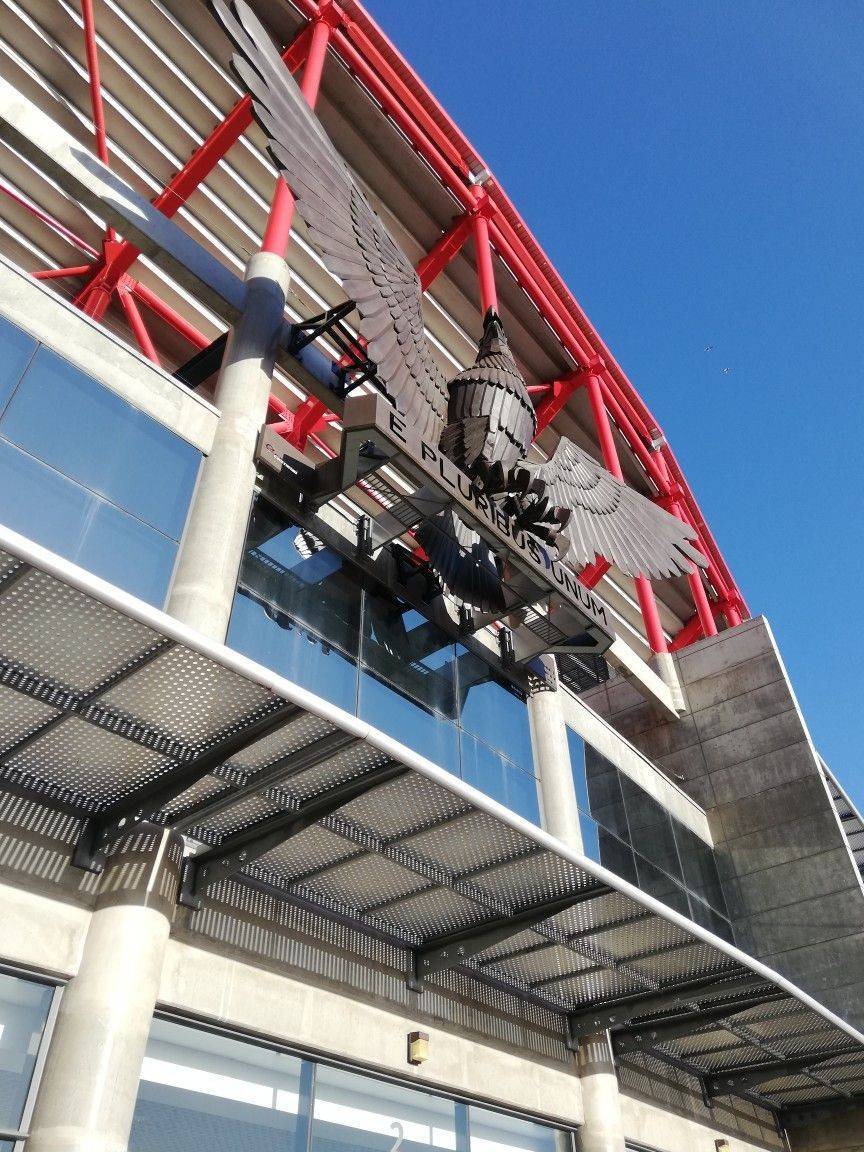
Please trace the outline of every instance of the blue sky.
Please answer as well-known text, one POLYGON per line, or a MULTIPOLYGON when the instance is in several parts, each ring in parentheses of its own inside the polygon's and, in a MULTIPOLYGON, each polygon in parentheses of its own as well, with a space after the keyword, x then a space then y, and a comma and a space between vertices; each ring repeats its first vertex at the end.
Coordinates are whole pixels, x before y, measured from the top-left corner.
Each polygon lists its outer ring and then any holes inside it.
POLYGON ((750 606, 769 617, 817 746, 858 801, 864 805, 864 767, 858 752, 864 697, 861 488, 864 385, 864 6, 828 0, 723 4, 657 0, 546 0, 541 5, 514 0, 366 0, 368 8, 480 151, 663 426, 750 606))

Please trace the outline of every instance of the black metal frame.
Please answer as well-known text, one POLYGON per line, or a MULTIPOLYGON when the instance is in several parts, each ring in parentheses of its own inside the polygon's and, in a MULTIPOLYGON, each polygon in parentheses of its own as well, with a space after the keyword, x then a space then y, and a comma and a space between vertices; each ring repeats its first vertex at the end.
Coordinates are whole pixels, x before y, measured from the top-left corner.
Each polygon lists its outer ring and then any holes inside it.
POLYGON ((788 994, 780 990, 774 990, 718 1006, 711 1006, 678 1013, 668 1019, 611 1034, 613 1051, 616 1056, 627 1055, 648 1050, 672 1041, 689 1036, 719 1024, 737 1014, 763 1004, 788 999, 788 994))
POLYGON ((240 871, 260 857, 352 801, 409 771, 404 765, 390 761, 369 770, 361 775, 342 782, 302 803, 298 807, 280 811, 226 838, 211 850, 189 858, 185 861, 179 899, 184 905, 198 909, 203 891, 240 871))
POLYGON ((526 930, 532 929, 554 916, 574 906, 611 893, 612 889, 605 885, 598 885, 581 892, 534 906, 510 916, 489 920, 471 928, 441 936, 426 943, 412 953, 412 969, 408 979, 408 986, 417 992, 423 992, 425 978, 462 964, 478 954, 526 930))
POLYGON ((369 358, 363 345, 344 323, 345 318, 356 309, 355 301, 350 300, 343 304, 329 309, 321 313, 291 326, 286 345, 287 351, 293 356, 322 336, 327 336, 337 347, 342 355, 340 361, 334 361, 332 370, 337 382, 329 386, 341 401, 355 388, 369 380, 382 392, 387 392, 377 375, 377 363, 369 358))
POLYGON ((855 1055, 855 1050, 847 1046, 799 1056, 778 1058, 745 1067, 726 1070, 714 1073, 706 1077, 706 1090, 708 1097, 712 1099, 725 1095, 747 1093, 765 1083, 788 1076, 801 1074, 810 1075, 812 1070, 818 1073, 817 1065, 844 1055, 855 1055))
POLYGON ((750 976, 742 980, 740 973, 735 972, 726 977, 715 975, 704 980, 687 982, 673 988, 650 992, 643 996, 631 997, 604 1005, 597 1005, 581 1013, 572 1013, 569 1018, 569 1037, 574 1044, 584 1037, 628 1024, 634 1020, 664 1013, 697 1008, 700 1001, 723 995, 733 995, 759 987, 771 987, 766 981, 756 976, 750 976))
POLYGON ((221 368, 230 332, 226 331, 205 347, 201 349, 182 365, 175 370, 173 376, 193 390, 197 388, 221 368))
POLYGON ((142 824, 156 820, 162 809, 183 792, 222 766, 250 746, 294 720, 303 711, 297 706, 273 695, 255 719, 238 729, 233 725, 227 735, 200 752, 192 752, 177 761, 176 769, 137 789, 123 799, 86 821, 79 837, 73 857, 74 866, 92 872, 101 872, 104 866, 104 849, 112 839, 129 833, 142 824))

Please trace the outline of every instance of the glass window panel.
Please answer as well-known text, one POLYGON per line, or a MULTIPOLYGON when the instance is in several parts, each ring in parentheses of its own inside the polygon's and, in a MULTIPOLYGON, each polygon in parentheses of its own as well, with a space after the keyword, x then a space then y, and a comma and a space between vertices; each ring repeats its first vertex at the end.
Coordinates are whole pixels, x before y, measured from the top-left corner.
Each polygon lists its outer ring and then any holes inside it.
POLYGON ((356 707, 357 683, 357 669, 354 659, 322 640, 312 631, 293 624, 284 616, 274 620, 267 609, 246 594, 242 587, 235 598, 226 644, 295 683, 327 699, 334 704, 353 713, 356 707))
POLYGON ((177 541, 181 535, 200 460, 199 451, 43 346, 35 355, 0 424, 1 433, 48 464, 177 541))
POLYGON ((357 660, 361 611, 361 589, 354 576, 337 555, 322 546, 316 538, 296 527, 282 514, 264 502, 258 501, 253 511, 240 578, 241 592, 264 608, 272 620, 284 627, 289 621, 314 634, 357 660))
POLYGON ((588 792, 585 762, 586 753, 584 740, 573 729, 567 728, 567 739, 574 785, 579 809, 590 817, 590 800, 588 792))
POLYGON ((630 845, 598 824, 598 840, 599 862, 606 868, 631 884, 638 886, 639 882, 634 853, 630 845))
POLYGON ((457 669, 461 723, 464 728, 483 739, 486 743, 505 752, 508 758, 533 775, 534 767, 527 705, 516 690, 496 680, 489 666, 477 656, 459 647, 457 669))
POLYGON ((262 500, 254 506, 227 641, 232 646, 294 682, 322 696, 353 713, 357 702, 357 660, 361 612, 361 588, 340 558, 293 524, 281 513, 262 500))
POLYGON ((388 1083, 338 1069, 320 1066, 317 1070, 312 1129, 311 1152, 392 1152, 398 1146, 401 1152, 418 1152, 422 1149, 456 1149, 456 1106, 453 1101, 427 1094, 404 1086, 388 1083))
POLYGON ((21 1120, 35 1065, 37 1054, 53 996, 52 987, 0 973, 0 1127, 17 1131, 21 1120))
POLYGON ((678 882, 639 853, 634 853, 636 866, 638 887, 645 892, 683 915, 688 916, 689 912, 687 893, 678 882))
POLYGON ((402 695, 417 701, 424 708, 431 709, 453 720, 457 719, 454 672, 455 647, 451 639, 440 629, 411 607, 383 593, 369 591, 365 597, 362 658, 364 666, 372 671, 377 678, 386 680, 402 695))
POLYGON ((470 1136, 470 1152, 563 1152, 568 1146, 563 1133, 537 1123, 472 1106, 469 1110, 470 1136))
POLYGON ((359 699, 359 714, 362 718, 406 745, 417 750, 430 760, 454 774, 459 775, 459 734, 456 725, 450 720, 424 707, 392 686, 378 679, 369 672, 363 671, 360 678, 359 699))
POLYGON ((462 764, 462 776, 465 781, 517 813, 536 824, 540 823, 537 785, 534 777, 511 763, 494 749, 464 731, 461 738, 462 764))
POLYGON ((13 1152, 13 1146, 12 1142, 0 1140, 0 1152, 13 1152))
POLYGON ((635 850, 669 875, 678 880, 682 879, 681 870, 670 815, 659 803, 625 774, 621 772, 620 780, 631 843, 635 850))
POLYGON ((674 821, 674 830, 683 872, 685 884, 695 893, 725 916, 727 912, 713 848, 680 822, 674 821))
POLYGON ((0 318, 0 415, 6 406, 37 347, 37 341, 4 318, 0 318))
POLYGON ((153 1021, 144 1061, 129 1145, 130 1152, 236 1152, 305 1152, 308 1121, 309 1065, 303 1066, 299 1059, 252 1044, 159 1019, 153 1021))
POLYGON ((735 943, 731 924, 726 918, 710 907, 691 892, 689 896, 689 915, 692 920, 728 942, 735 943))
POLYGON ((591 746, 585 744, 585 759, 586 787, 590 814, 600 825, 620 838, 629 842, 630 838, 620 781, 620 775, 617 768, 591 746))
POLYGON ((164 602, 175 560, 177 545, 162 534, 126 514, 0 438, 0 522, 158 607, 164 602))

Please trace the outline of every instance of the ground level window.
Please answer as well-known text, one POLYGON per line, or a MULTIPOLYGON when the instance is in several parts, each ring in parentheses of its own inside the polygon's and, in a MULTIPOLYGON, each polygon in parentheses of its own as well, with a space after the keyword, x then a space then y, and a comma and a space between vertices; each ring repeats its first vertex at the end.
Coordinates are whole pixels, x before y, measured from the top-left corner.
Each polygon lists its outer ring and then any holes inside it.
POLYGON ((571 1136, 540 1123, 479 1107, 407 1085, 308 1060, 255 1043, 168 1020, 155 1019, 149 1036, 128 1152, 300 1152, 420 1152, 437 1148, 451 1152, 568 1152, 571 1136))
POLYGON ((58 990, 52 986, 0 972, 0 1152, 12 1152, 16 1140, 25 1137, 35 1095, 37 1075, 58 990))

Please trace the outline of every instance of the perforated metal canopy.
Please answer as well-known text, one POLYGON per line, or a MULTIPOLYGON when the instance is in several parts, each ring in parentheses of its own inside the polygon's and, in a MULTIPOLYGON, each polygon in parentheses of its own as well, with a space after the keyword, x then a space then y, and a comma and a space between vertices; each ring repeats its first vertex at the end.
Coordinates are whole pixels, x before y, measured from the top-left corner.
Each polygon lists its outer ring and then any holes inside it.
POLYGON ((776 1110, 854 1098, 864 1091, 864 1037, 780 976, 357 718, 202 636, 10 531, 0 528, 0 787, 79 818, 76 864, 94 869, 115 837, 147 821, 175 827, 188 837, 182 900, 194 906, 230 877, 403 948, 414 958, 408 981, 419 990, 456 966, 468 978, 544 1007, 558 1019, 570 1042, 608 1028, 618 1058, 646 1051, 700 1078, 706 1099, 732 1093, 776 1110))

